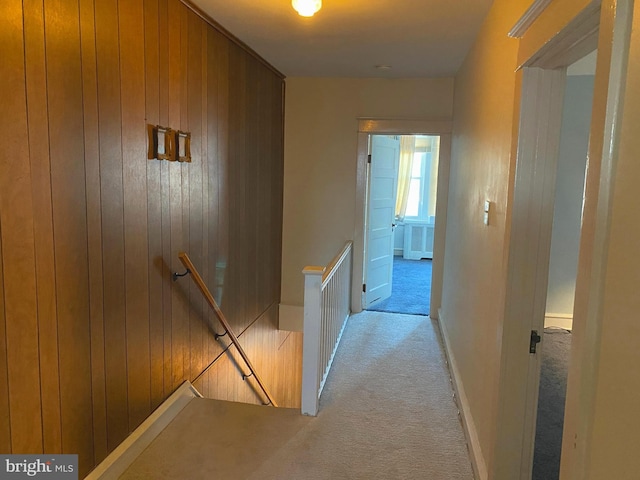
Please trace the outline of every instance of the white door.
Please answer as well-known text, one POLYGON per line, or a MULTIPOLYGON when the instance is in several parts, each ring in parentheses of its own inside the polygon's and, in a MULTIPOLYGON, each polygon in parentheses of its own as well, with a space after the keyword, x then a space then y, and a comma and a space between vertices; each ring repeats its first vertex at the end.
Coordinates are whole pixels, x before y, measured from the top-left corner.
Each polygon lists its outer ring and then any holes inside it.
POLYGON ((365 308, 376 302, 386 299, 391 295, 392 283, 394 240, 393 236, 400 142, 398 137, 375 135, 372 137, 371 160, 369 175, 369 199, 368 204, 365 279, 365 308))

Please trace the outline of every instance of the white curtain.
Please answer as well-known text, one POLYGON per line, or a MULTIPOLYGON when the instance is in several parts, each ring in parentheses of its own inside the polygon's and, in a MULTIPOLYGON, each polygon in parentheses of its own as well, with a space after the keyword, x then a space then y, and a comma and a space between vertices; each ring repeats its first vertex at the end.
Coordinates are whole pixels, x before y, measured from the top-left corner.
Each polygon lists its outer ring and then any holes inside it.
POLYGON ((398 179, 398 187, 396 200, 395 215, 397 220, 403 221, 405 216, 408 201, 412 170, 415 151, 415 136, 400 136, 400 153, 398 179))

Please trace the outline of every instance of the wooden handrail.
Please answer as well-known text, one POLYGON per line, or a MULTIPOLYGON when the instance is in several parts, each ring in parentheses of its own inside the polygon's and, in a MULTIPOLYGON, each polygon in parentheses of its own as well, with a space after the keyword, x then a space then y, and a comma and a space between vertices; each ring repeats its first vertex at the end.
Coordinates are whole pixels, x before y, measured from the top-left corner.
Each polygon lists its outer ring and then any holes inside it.
POLYGON ((277 404, 258 375, 245 352, 241 346, 237 337, 232 330, 225 316, 219 307, 217 303, 208 289, 202 278, 185 252, 181 252, 178 256, 181 261, 190 274, 193 280, 207 301, 209 305, 215 312, 226 333, 227 333, 249 369, 253 377, 254 377, 272 406, 277 407, 277 404))
POLYGON ((327 266, 324 271, 322 278, 323 283, 332 274, 334 269, 340 264, 351 248, 353 243, 352 241, 347 241, 342 250, 334 258, 327 266))

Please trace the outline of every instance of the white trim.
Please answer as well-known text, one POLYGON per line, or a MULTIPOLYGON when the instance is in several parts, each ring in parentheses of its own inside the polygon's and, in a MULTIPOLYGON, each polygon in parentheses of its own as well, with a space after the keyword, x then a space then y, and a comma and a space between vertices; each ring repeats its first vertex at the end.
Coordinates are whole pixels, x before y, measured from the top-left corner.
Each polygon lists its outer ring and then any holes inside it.
POLYGON ((369 133, 358 132, 357 158, 356 165, 357 170, 356 177, 355 222, 353 246, 352 269, 352 278, 351 309, 353 313, 358 313, 362 311, 365 299, 365 295, 363 291, 364 277, 365 242, 364 238, 366 229, 366 213, 365 209, 367 193, 368 161, 369 147, 369 133))
POLYGON ((488 480, 488 474, 485 460, 483 456, 477 431, 470 409, 469 402, 462 383, 456 361, 451 350, 449 342, 449 337, 446 328, 446 323, 443 319, 442 314, 442 310, 438 308, 438 318, 437 323, 439 327, 443 341, 447 360, 454 390, 456 402, 459 408, 459 412, 465 435, 472 465, 474 472, 474 477, 478 480, 488 480))
MULTIPOLYGON (((596 71, 596 85, 604 70, 608 79, 608 86, 599 177, 595 179, 597 183, 596 192, 590 193, 593 183, 591 169, 587 171, 583 218, 589 208, 593 217, 593 237, 590 245, 581 237, 581 257, 583 248, 588 247, 592 263, 588 268, 583 268, 579 260, 574 311, 583 331, 583 338, 577 352, 578 360, 571 363, 579 365, 575 369, 570 366, 567 388, 567 410, 575 410, 575 436, 583 440, 575 446, 571 461, 562 460, 561 469, 563 478, 586 478, 598 384, 598 371, 600 351, 602 315, 604 300, 604 288, 611 217, 613 182, 617 163, 622 121, 622 110, 632 29, 634 0, 607 0, 602 7, 601 29, 605 27, 604 40, 611 42, 611 52, 608 72, 602 65, 604 56, 599 50, 596 71), (590 194, 597 197, 597 204, 593 205, 586 196, 590 194), (563 472, 571 472, 570 477, 563 472)), ((565 416, 563 443, 573 443, 565 416)))
POLYGON ((321 345, 324 341, 322 334, 322 277, 325 271, 325 267, 319 266, 308 266, 303 269, 304 279, 304 323, 301 402, 301 411, 303 415, 316 416, 319 408, 319 398, 320 394, 319 387, 323 371, 321 364, 321 345))
POLYGON ((304 321, 304 307, 302 306, 284 304, 280 303, 279 306, 279 330, 294 331, 303 331, 304 321))
POLYGON ((535 0, 508 33, 508 36, 512 38, 521 38, 526 31, 541 14, 551 2, 551 0, 535 0))
POLYGON ((573 314, 571 313, 567 314, 563 313, 545 313, 545 318, 556 318, 569 319, 573 318, 573 314))
POLYGON ((318 390, 318 400, 321 395, 327 379, 338 348, 350 315, 348 313, 343 322, 330 358, 318 390))
POLYGON ((87 476, 84 480, 106 480, 119 478, 133 462, 180 412, 193 398, 201 398, 202 396, 189 381, 186 381, 166 400, 137 428, 87 476))
POLYGON ((544 328, 559 328, 571 331, 573 324, 573 314, 555 314, 551 313, 545 315, 544 328))
POLYGON ((598 44, 598 34, 600 14, 600 2, 594 2, 584 9, 547 43, 523 63, 520 67, 533 66, 546 69, 555 69, 569 66, 597 48, 598 44))

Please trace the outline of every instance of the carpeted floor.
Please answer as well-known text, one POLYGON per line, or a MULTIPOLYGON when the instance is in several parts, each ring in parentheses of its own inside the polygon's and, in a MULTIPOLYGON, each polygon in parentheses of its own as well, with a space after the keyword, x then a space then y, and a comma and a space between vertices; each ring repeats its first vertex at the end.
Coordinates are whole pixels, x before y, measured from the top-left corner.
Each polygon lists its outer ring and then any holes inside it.
POLYGON ((427 317, 370 312, 363 312, 349 319, 322 397, 319 415, 315 418, 295 415, 295 411, 248 405, 229 404, 221 408, 205 400, 193 400, 121 478, 132 479, 152 478, 157 479, 189 478, 194 479, 224 478, 262 480, 368 480, 372 479, 417 480, 472 480, 473 476, 462 427, 459 421, 436 324, 427 317), (210 411, 208 416, 198 416, 195 410, 210 411), (224 410, 218 420, 214 418, 213 411, 224 410))
POLYGON ((418 315, 429 315, 432 266, 432 260, 406 260, 396 255, 393 262, 392 296, 371 306, 367 310, 418 315))
POLYGON ((544 334, 537 419, 532 480, 557 480, 559 477, 561 448, 563 428, 566 387, 571 341, 571 333, 565 330, 546 328, 544 334))
POLYGON ((364 312, 350 318, 322 397, 318 418, 292 446, 292 450, 273 457, 250 478, 257 480, 264 478, 319 480, 323 479, 472 479, 473 475, 462 429, 453 400, 448 373, 435 324, 427 317, 387 314, 376 312, 364 312))

